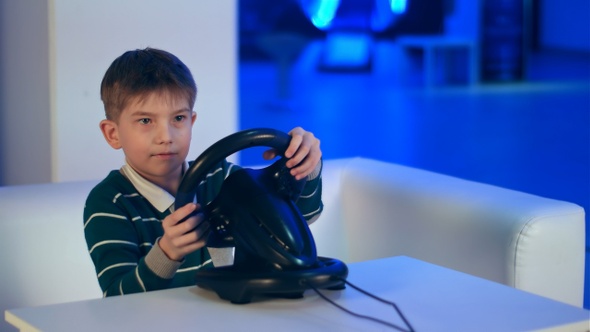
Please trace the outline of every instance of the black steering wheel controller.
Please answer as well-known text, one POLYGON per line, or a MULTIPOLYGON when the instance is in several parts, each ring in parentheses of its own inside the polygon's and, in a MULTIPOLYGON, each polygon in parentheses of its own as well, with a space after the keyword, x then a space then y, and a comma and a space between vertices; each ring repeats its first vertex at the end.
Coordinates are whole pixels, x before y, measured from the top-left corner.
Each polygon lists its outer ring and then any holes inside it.
MULTIPOLYGON (((211 230, 207 240, 207 247, 235 247, 234 265, 217 268, 203 268, 196 273, 196 285, 216 291, 220 297, 235 303, 249 303, 254 295, 280 295, 284 297, 301 297, 310 286, 317 288, 342 289, 348 272, 346 265, 339 260, 317 256, 315 243, 307 222, 295 204, 305 184, 305 180, 296 181, 285 165, 287 159, 283 157, 264 169, 243 168, 234 172, 226 178, 217 196, 202 209, 211 230)), ((212 168, 234 153, 250 147, 265 146, 276 149, 282 156, 289 145, 291 137, 286 133, 272 129, 263 128, 241 131, 223 138, 202 153, 186 172, 177 192, 175 209, 194 201, 197 185, 203 181, 212 168)))

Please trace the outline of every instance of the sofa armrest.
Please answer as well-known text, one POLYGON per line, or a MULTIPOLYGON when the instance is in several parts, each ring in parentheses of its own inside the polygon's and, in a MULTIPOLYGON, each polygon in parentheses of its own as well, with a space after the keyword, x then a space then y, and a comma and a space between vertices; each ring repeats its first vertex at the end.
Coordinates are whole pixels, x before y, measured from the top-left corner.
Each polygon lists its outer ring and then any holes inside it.
POLYGON ((400 255, 409 256, 481 277, 581 307, 583 300, 584 252, 584 210, 578 205, 408 167, 362 158, 326 161, 324 167, 325 212, 312 228, 320 255, 334 256, 350 262, 400 255))
MULTIPOLYGON (((83 213, 84 203, 87 194, 96 182, 80 182, 28 185, 0 187, 0 313, 8 309, 98 298, 102 296, 92 261, 88 253, 83 230, 83 213)), ((5 324, 0 321, 0 330, 4 330, 5 324)))

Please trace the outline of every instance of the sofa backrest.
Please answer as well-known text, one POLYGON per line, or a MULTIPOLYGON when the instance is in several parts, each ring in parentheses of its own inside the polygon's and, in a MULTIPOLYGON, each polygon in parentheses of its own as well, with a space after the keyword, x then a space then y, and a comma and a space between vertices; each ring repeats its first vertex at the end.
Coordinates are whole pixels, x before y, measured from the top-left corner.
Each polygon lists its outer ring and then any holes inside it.
POLYGON ((581 307, 583 302, 585 249, 585 216, 583 208, 575 204, 534 195, 418 169, 364 158, 327 160, 324 165, 324 213, 311 227, 320 255, 337 257, 348 263, 399 255, 412 257, 474 275, 581 307))

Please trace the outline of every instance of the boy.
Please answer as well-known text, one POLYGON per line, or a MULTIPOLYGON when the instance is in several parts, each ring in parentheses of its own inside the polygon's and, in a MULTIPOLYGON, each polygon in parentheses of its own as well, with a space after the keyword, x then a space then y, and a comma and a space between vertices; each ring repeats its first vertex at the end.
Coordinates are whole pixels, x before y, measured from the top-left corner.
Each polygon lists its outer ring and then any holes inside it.
MULTIPOLYGON (((179 222, 201 206, 191 203, 173 211, 175 193, 188 166, 186 160, 191 140, 191 130, 197 116, 193 110, 197 89, 189 69, 175 56, 162 50, 148 48, 124 53, 113 62, 106 72, 101 85, 101 98, 105 106, 106 119, 100 122, 100 128, 107 142, 113 149, 123 149, 126 163, 120 170, 114 170, 89 193, 84 210, 84 229, 90 255, 95 265, 98 279, 104 296, 119 295, 175 287, 193 285, 195 270, 212 264, 205 246, 208 228, 201 213, 179 222)), ((322 211, 321 192, 321 152, 318 139, 311 133, 298 127, 289 132, 292 138, 285 155, 288 159, 287 166, 298 180, 307 177, 308 181, 297 204, 308 222, 313 222, 322 211)), ((200 202, 209 202, 216 196, 225 177, 239 167, 225 161, 219 164, 196 189, 200 202)), ((276 153, 270 149, 263 154, 264 159, 273 159, 276 153)))

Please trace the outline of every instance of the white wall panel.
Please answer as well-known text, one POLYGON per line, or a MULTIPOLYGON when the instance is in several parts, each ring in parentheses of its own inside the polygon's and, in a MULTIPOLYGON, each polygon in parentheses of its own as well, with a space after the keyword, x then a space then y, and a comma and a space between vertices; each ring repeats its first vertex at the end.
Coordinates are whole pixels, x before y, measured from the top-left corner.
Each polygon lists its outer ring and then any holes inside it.
POLYGON ((123 161, 123 153, 110 149, 101 135, 98 125, 104 114, 99 92, 101 79, 109 64, 118 56, 127 50, 148 47, 162 48, 176 54, 192 71, 199 90, 195 107, 198 117, 193 133, 193 140, 189 158, 193 159, 204 149, 219 139, 237 130, 237 65, 236 0, 197 1, 187 0, 160 1, 156 0, 103 0, 99 1, 49 0, 40 21, 38 5, 1 0, 2 19, 18 14, 18 19, 4 20, 2 37, 11 36, 11 40, 2 42, 1 68, 10 68, 10 72, 0 71, 2 96, 13 90, 19 95, 1 104, 3 114, 14 109, 39 119, 39 123, 24 132, 18 128, 19 116, 2 116, 1 129, 14 128, 11 137, 2 136, 1 152, 3 180, 0 185, 45 182, 56 182, 103 178, 110 169, 119 168, 123 161), (8 158, 7 154, 14 154, 6 140, 21 142, 19 158, 8 158), (40 157, 33 158, 24 152, 36 150, 51 151, 40 157), (43 84, 32 85, 34 72, 43 84), (30 53, 29 48, 39 48, 44 52, 30 53), (26 28, 32 36, 17 32, 26 28), (27 98, 36 102, 18 103, 27 98), (31 177, 29 173, 39 173, 43 176, 31 177), (31 86, 29 90, 14 87, 31 86), (28 75, 15 75, 21 71, 28 75))
POLYGON ((117 56, 130 49, 149 47, 161 48, 176 54, 191 70, 199 87, 195 110, 199 116, 194 128, 192 146, 189 158, 195 158, 207 146, 237 129, 236 55, 236 7, 235 0, 211 1, 174 0, 170 1, 118 0, 87 1, 67 0, 54 0, 52 39, 54 63, 54 115, 55 123, 54 140, 53 181, 63 181, 102 177, 111 169, 119 167, 123 160, 122 152, 113 150, 107 145, 98 129, 98 123, 104 116, 99 90, 101 79, 108 66, 117 56))

